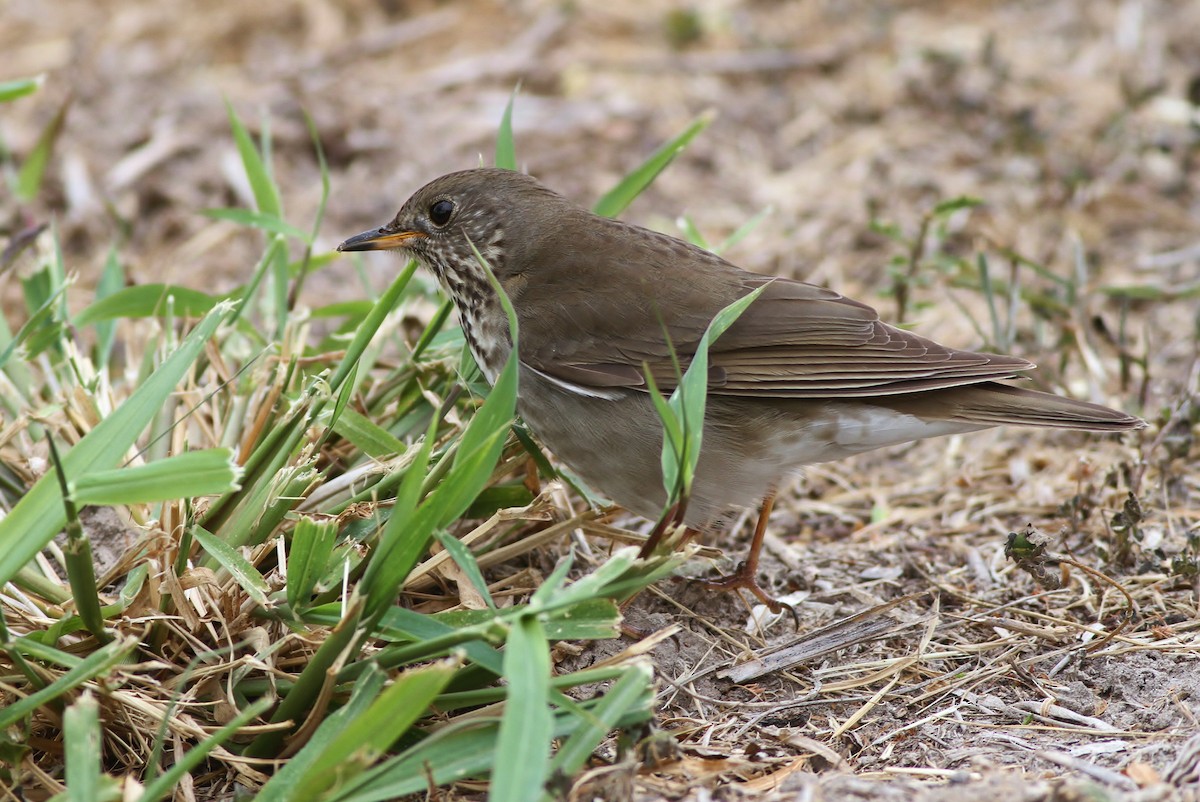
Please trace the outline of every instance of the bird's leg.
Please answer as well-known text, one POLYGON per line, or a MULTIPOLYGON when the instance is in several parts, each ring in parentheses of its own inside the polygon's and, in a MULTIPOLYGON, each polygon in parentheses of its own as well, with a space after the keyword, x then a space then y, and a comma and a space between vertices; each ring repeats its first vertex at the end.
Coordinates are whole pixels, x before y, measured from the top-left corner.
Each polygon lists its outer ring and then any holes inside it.
POLYGON ((756 525, 748 556, 733 573, 714 580, 703 581, 706 586, 717 590, 728 591, 740 589, 748 590, 761 601, 774 613, 779 614, 786 606, 796 618, 794 609, 770 596, 757 582, 756 578, 759 558, 763 545, 768 521, 777 493, 773 488, 764 498, 756 525))

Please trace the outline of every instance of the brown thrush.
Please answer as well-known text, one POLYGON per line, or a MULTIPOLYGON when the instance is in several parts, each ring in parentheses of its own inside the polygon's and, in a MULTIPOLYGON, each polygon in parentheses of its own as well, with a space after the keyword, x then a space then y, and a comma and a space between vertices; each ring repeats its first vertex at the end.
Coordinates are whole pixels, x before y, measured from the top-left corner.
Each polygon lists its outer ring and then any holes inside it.
POLYGON ((345 240, 341 252, 401 248, 431 269, 455 303, 470 350, 489 382, 494 380, 511 350, 507 318, 471 246, 477 247, 509 297, 519 319, 519 413, 549 449, 581 477, 625 508, 651 519, 659 517, 666 499, 661 472, 663 429, 647 387, 646 370, 665 392, 676 386, 677 372, 671 349, 685 367, 713 316, 733 301, 766 284, 764 292, 712 346, 702 450, 683 522, 700 531, 713 527, 725 509, 765 499, 748 560, 722 586, 746 588, 777 608, 755 582, 756 565, 774 490, 781 477, 798 468, 912 440, 1009 424, 1114 432, 1144 427, 1140 419, 1102 406, 999 383, 1035 366, 1022 358, 953 349, 882 322, 871 307, 814 284, 748 273, 711 253, 675 238, 587 212, 526 175, 499 169, 476 169, 443 175, 413 194, 390 223, 345 240))

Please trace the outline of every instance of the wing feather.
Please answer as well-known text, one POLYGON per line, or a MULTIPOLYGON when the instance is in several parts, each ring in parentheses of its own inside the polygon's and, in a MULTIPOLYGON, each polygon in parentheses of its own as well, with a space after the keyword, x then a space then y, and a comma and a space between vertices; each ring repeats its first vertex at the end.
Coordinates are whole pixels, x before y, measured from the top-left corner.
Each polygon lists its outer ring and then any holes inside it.
POLYGON ((628 225, 593 217, 584 237, 546 239, 541 259, 558 262, 555 270, 536 281, 517 276, 505 282, 509 297, 526 299, 518 308, 539 310, 537 315, 527 313, 521 320, 521 359, 531 367, 568 384, 586 388, 647 390, 646 371, 663 391, 675 388, 679 369, 686 369, 709 322, 724 306, 760 287, 763 293, 710 348, 709 393, 716 395, 803 398, 904 394, 1013 378, 1035 366, 1021 358, 954 349, 883 322, 873 308, 828 289, 796 280, 761 276, 741 270, 714 255, 664 235, 638 229, 639 256, 625 265, 606 262, 603 254, 629 250, 628 225), (580 275, 596 276, 594 281, 578 282, 580 275))
MULTIPOLYGON (((1013 378, 1034 366, 1024 359, 950 348, 882 322, 869 307, 813 285, 778 278, 729 330, 710 347, 709 393, 719 395, 810 398, 899 394, 1013 378)), ((671 390, 677 384, 676 369, 664 336, 650 343, 623 336, 615 350, 623 360, 598 362, 565 361, 539 368, 572 383, 602 387, 646 388, 645 372, 648 368, 660 389, 671 390)), ((690 330, 668 328, 682 370, 687 368, 703 329, 690 330)), ((747 281, 747 292, 759 281, 747 281)))

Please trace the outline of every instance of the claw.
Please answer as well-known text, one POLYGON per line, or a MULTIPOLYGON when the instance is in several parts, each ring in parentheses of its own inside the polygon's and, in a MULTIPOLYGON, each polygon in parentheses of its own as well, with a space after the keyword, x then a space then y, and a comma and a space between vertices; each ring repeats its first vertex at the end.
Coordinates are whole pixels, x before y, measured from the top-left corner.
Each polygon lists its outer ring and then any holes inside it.
POLYGON ((700 580, 704 586, 711 589, 724 592, 740 590, 747 590, 758 599, 775 614, 780 614, 786 609, 791 616, 795 626, 799 629, 800 622, 798 613, 794 606, 776 599, 768 594, 758 583, 753 569, 748 560, 741 563, 733 573, 710 580, 700 580))

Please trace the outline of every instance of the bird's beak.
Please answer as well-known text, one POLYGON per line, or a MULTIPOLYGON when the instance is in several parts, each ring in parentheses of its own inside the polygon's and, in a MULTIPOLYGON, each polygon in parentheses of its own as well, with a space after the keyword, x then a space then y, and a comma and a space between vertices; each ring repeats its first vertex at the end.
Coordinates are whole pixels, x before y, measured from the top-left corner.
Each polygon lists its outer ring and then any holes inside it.
POLYGON ((405 247, 410 240, 417 238, 423 238, 425 234, 415 231, 390 231, 385 228, 378 228, 361 233, 346 240, 338 246, 337 251, 368 251, 385 250, 405 247))

